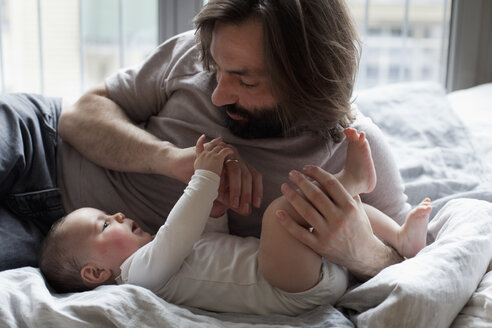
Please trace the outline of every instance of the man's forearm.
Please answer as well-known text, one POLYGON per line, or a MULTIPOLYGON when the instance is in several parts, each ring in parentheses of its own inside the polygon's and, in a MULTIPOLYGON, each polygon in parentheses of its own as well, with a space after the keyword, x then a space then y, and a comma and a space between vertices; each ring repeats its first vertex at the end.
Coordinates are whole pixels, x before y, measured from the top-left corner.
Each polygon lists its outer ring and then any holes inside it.
POLYGON ((118 105, 106 97, 106 90, 102 87, 89 92, 82 97, 72 106, 63 110, 60 118, 58 130, 61 137, 69 143, 83 155, 98 165, 115 170, 128 172, 162 174, 176 178, 169 160, 175 147, 171 143, 160 140, 151 134, 135 125, 118 105))
POLYGON ((363 262, 355 263, 352 265, 348 266, 348 270, 358 279, 362 281, 366 281, 377 275, 380 271, 389 266, 395 264, 402 262, 404 259, 396 250, 389 246, 384 244, 382 242, 375 250, 374 248, 368 249, 368 255, 365 257, 363 262))

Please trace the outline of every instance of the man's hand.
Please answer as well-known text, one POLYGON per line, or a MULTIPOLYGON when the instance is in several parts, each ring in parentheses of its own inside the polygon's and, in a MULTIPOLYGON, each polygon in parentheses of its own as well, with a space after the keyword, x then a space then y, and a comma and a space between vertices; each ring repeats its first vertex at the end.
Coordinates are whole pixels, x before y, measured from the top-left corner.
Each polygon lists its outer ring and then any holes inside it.
POLYGON ((263 184, 262 175, 253 167, 245 162, 241 157, 235 147, 230 146, 235 152, 226 159, 224 168, 225 174, 221 179, 218 202, 227 207, 242 215, 250 215, 252 206, 259 208, 263 197, 263 184))
POLYGON ((259 207, 261 204, 263 193, 262 177, 260 173, 240 157, 236 148, 223 142, 219 137, 209 142, 205 143, 205 136, 201 136, 197 142, 195 147, 180 149, 175 148, 173 154, 173 164, 175 175, 181 181, 186 183, 190 180, 193 173, 193 161, 196 169, 196 160, 202 152, 209 152, 218 147, 228 148, 228 154, 223 164, 222 172, 218 173, 221 177, 219 189, 219 196, 214 203, 211 214, 212 217, 222 216, 226 210, 231 209, 242 215, 249 215, 251 211, 251 206, 259 207))
POLYGON ((288 177, 299 188, 300 193, 287 184, 283 184, 281 188, 282 193, 289 202, 313 229, 312 232, 299 225, 284 211, 279 211, 278 215, 281 225, 295 238, 329 261, 346 267, 360 279, 365 280, 375 275, 385 267, 403 260, 393 249, 383 244, 373 233, 366 213, 359 197, 352 197, 335 177, 318 167, 305 166, 304 173, 316 181, 310 181, 302 174, 293 170, 288 177))

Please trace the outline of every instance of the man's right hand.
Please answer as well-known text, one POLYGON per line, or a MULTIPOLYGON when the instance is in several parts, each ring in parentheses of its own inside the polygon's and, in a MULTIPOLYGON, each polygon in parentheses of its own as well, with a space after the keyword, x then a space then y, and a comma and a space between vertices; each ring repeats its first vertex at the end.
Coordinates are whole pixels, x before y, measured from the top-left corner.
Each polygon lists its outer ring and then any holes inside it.
POLYGON ((315 181, 310 181, 301 173, 292 171, 289 177, 294 184, 299 188, 300 193, 287 184, 283 184, 281 189, 284 196, 295 209, 309 224, 313 228, 312 232, 296 223, 287 213, 282 212, 278 213, 281 225, 295 238, 329 261, 346 267, 361 280, 369 279, 388 266, 402 261, 402 257, 393 249, 385 245, 373 234, 365 209, 358 196, 352 197, 335 177, 318 167, 306 166, 304 173, 315 181))

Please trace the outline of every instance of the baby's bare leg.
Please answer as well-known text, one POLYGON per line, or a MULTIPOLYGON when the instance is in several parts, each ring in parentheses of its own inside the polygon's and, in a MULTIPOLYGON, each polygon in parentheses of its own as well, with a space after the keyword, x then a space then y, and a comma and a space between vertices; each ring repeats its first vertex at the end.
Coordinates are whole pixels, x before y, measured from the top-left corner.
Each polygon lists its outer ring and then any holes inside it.
POLYGON ((289 234, 278 222, 276 215, 276 211, 285 211, 302 225, 306 225, 304 220, 300 216, 287 201, 283 196, 275 200, 269 205, 264 214, 263 218, 258 260, 260 270, 267 281, 272 285, 288 292, 300 292, 308 290, 314 286, 319 282, 322 262, 321 257, 308 247, 298 241, 289 234))
POLYGON ((374 207, 364 204, 364 207, 370 221, 374 234, 379 238, 397 250, 400 255, 409 258, 415 256, 422 248, 426 246, 427 227, 429 215, 432 209, 429 198, 426 198, 415 208, 409 213, 404 224, 400 226, 388 216, 374 207))
MULTIPOLYGON (((260 241, 259 258, 259 267, 267 281, 274 286, 289 292, 300 292, 310 289, 319 282, 322 261, 320 256, 312 250, 292 237, 278 222, 276 215, 277 211, 285 211, 301 225, 309 228, 304 220, 284 198, 280 197, 270 204, 264 214, 260 241)), ((355 129, 345 129, 348 142, 347 159, 343 170, 335 175, 353 197, 358 194, 372 191, 376 184, 376 175, 369 145, 363 132, 359 135, 355 129)))

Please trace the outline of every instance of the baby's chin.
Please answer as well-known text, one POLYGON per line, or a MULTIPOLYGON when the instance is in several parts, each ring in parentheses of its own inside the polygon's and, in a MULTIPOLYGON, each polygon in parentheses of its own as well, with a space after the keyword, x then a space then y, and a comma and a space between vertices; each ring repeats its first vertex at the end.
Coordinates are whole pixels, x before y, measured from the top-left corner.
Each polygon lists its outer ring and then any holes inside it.
POLYGON ((144 232, 143 233, 142 232, 138 238, 139 242, 141 248, 142 247, 150 242, 154 239, 155 235, 151 235, 150 233, 144 232))
POLYGON ((150 242, 151 241, 155 238, 155 235, 152 235, 148 233, 146 233, 145 240, 146 238, 146 243, 150 242))

